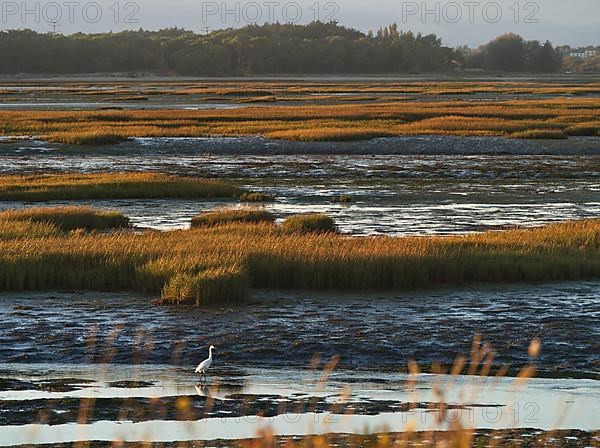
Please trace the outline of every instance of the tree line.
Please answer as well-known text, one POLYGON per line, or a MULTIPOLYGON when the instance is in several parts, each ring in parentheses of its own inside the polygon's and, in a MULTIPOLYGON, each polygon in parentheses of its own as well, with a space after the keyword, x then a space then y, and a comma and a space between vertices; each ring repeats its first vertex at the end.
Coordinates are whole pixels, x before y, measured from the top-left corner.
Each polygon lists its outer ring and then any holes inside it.
POLYGON ((510 33, 498 37, 487 44, 475 50, 462 47, 458 50, 463 54, 464 68, 479 68, 492 71, 519 72, 532 72, 549 73, 558 71, 562 67, 563 57, 557 49, 548 41, 542 44, 538 41, 526 41, 519 35, 510 33))
POLYGON ((314 22, 308 25, 278 24, 253 25, 238 29, 218 30, 204 36, 181 29, 173 28, 156 31, 126 31, 117 33, 56 35, 25 30, 0 31, 0 74, 30 73, 73 74, 111 72, 115 73, 150 72, 164 74, 207 76, 223 76, 285 74, 404 73, 446 72, 464 69, 478 69, 506 71, 554 72, 562 67, 562 57, 550 42, 525 41, 519 36, 510 34, 502 36, 476 50, 446 47, 436 35, 400 31, 394 24, 366 34, 335 23, 314 22))

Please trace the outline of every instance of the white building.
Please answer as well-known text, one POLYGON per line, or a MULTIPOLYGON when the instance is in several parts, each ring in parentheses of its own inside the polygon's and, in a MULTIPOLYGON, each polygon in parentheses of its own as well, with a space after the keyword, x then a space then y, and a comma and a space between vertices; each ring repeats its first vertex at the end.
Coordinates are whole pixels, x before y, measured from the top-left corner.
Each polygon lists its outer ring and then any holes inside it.
POLYGON ((600 50, 596 49, 584 49, 581 48, 572 50, 567 54, 571 57, 587 58, 599 55, 600 54, 600 50))

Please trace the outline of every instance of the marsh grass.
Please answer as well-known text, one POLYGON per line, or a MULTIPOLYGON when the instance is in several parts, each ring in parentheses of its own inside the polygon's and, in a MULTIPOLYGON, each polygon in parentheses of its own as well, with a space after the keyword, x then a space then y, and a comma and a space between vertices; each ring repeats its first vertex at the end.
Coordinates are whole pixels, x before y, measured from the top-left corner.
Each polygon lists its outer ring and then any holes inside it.
POLYGON ((302 141, 328 141, 361 140, 389 136, 418 135, 474 135, 509 136, 515 133, 548 131, 556 137, 559 131, 578 123, 592 123, 600 120, 598 98, 564 98, 467 102, 460 98, 453 101, 415 101, 397 100, 382 102, 371 101, 342 104, 331 104, 326 102, 295 105, 251 106, 237 109, 196 111, 190 110, 145 110, 75 111, 0 111, 0 135, 38 136, 42 138, 74 144, 102 143, 105 135, 121 138, 138 137, 194 137, 262 135, 271 138, 302 141))
POLYGON ((572 126, 565 129, 565 133, 570 136, 600 136, 600 122, 586 123, 585 122, 572 126))
POLYGON ((340 128, 342 127, 328 128, 323 127, 321 128, 315 128, 291 130, 275 131, 266 133, 266 137, 273 139, 277 139, 293 141, 341 141, 368 140, 378 138, 395 136, 394 133, 374 128, 340 128))
POLYGON ((0 239, 10 240, 18 238, 37 238, 55 236, 57 236, 62 232, 56 225, 46 221, 44 222, 38 222, 28 219, 12 219, 6 216, 6 212, 0 212, 0 239))
POLYGON ((273 224, 275 221, 275 216, 270 212, 261 208, 242 207, 240 208, 225 208, 209 211, 193 217, 191 225, 192 228, 211 227, 238 223, 251 224, 262 224, 269 223, 273 224))
MULTIPOLYGON (((26 85, 35 88, 37 95, 48 94, 55 96, 59 92, 71 95, 92 96, 152 96, 156 95, 199 96, 206 100, 222 101, 227 98, 235 99, 268 97, 275 96, 282 99, 304 96, 309 99, 329 100, 335 102, 350 100, 363 96, 367 93, 372 95, 385 94, 385 97, 399 98, 407 95, 420 96, 450 96, 467 97, 477 94, 487 94, 495 97, 512 99, 516 95, 538 95, 562 97, 566 95, 600 95, 600 87, 597 82, 589 81, 566 82, 548 81, 517 82, 513 81, 408 81, 402 82, 368 81, 327 82, 309 81, 226 81, 178 82, 169 80, 150 83, 135 81, 129 81, 120 85, 108 82, 75 83, 62 81, 57 83, 28 81, 26 85)), ((0 88, 0 95, 15 96, 15 92, 4 87, 22 86, 26 83, 3 82, 0 88)))
MULTIPOLYGON (((13 233, 19 230, 24 231, 22 235, 46 236, 55 235, 54 227, 64 231, 68 231, 80 229, 91 231, 124 228, 129 227, 129 218, 116 211, 102 211, 87 207, 42 207, 36 208, 14 209, 0 212, 0 222, 13 223, 13 233), (31 234, 28 228, 19 228, 18 224, 32 225, 31 234)), ((9 226, 1 230, 9 230, 9 226)))
POLYGON ((97 145, 114 145, 128 141, 130 139, 128 136, 109 131, 94 131, 86 132, 79 131, 75 132, 66 132, 51 134, 46 137, 49 142, 61 143, 71 145, 84 145, 88 146, 97 145))
POLYGON ((273 102, 277 101, 277 97, 270 95, 266 95, 264 96, 256 96, 252 97, 242 98, 235 100, 239 103, 262 103, 273 102))
POLYGON ((527 120, 502 117, 482 117, 462 116, 445 116, 423 119, 412 123, 403 128, 418 131, 436 132, 445 133, 476 132, 509 133, 529 130, 532 128, 555 128, 560 125, 554 122, 536 121, 527 120))
POLYGON ((210 268, 195 274, 181 273, 176 274, 167 281, 161 293, 161 304, 191 304, 196 306, 216 304, 222 305, 230 303, 241 303, 247 300, 249 296, 250 281, 246 272, 238 267, 226 267, 210 268))
POLYGON ((37 201, 60 200, 102 199, 180 198, 237 198, 241 193, 240 189, 224 182, 210 179, 193 178, 144 173, 107 173, 99 174, 45 175, 21 176, 0 176, 0 200, 9 201, 37 201))
POLYGON ((262 192, 245 192, 240 195, 240 201, 245 202, 272 202, 276 199, 274 195, 262 192))
POLYGON ((509 135, 510 138, 519 139, 565 139, 569 136, 565 132, 561 130, 551 129, 532 129, 530 130, 515 132, 509 135))
POLYGON ((317 213, 310 213, 308 214, 294 215, 285 219, 281 225, 282 229, 287 232, 294 233, 337 233, 337 227, 333 219, 325 214, 317 213))
POLYGON ((225 223, 221 220, 210 220, 209 225, 194 229, 170 232, 53 233, 51 229, 0 227, 9 233, 0 236, 0 291, 64 289, 102 291, 135 291, 164 296, 165 303, 224 303, 247 296, 250 288, 287 289, 291 290, 386 291, 478 283, 543 282, 600 278, 600 220, 587 220, 555 224, 533 229, 521 229, 446 237, 350 237, 333 233, 291 232, 280 226, 274 226, 270 218, 268 223, 225 223), (220 273, 224 281, 217 281, 220 273))

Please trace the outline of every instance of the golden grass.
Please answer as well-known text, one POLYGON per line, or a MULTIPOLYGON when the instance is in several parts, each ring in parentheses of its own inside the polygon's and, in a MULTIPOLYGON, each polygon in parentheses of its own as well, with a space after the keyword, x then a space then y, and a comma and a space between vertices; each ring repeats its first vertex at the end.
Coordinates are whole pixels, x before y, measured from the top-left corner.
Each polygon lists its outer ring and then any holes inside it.
POLYGON ((514 119, 498 118, 489 118, 462 116, 442 116, 433 118, 421 120, 410 124, 406 128, 420 131, 427 130, 428 132, 433 131, 449 132, 458 131, 488 131, 500 133, 508 133, 520 131, 525 131, 533 127, 538 128, 556 128, 559 124, 540 121, 531 121, 514 119))
POLYGON ((275 216, 270 212, 264 209, 258 208, 243 207, 241 208, 226 208, 209 211, 198 215, 192 218, 191 228, 208 227, 238 223, 253 224, 262 224, 269 223, 273 224, 275 221, 275 216))
POLYGON ((129 227, 129 219, 121 213, 116 211, 102 211, 87 207, 41 207, 37 208, 13 209, 0 212, 0 222, 4 222, 7 227, 3 229, 14 233, 18 229, 9 225, 25 224, 25 228, 18 228, 25 231, 20 235, 30 235, 27 226, 32 225, 31 234, 37 236, 56 236, 56 228, 65 231, 80 229, 87 230, 102 230, 129 227))
POLYGON ((526 131, 515 132, 509 135, 511 138, 526 139, 567 139, 567 134, 561 130, 551 129, 531 129, 526 131))
POLYGON ((333 219, 324 214, 316 213, 311 213, 309 214, 294 215, 285 219, 282 224, 282 229, 285 231, 295 233, 333 233, 337 232, 337 227, 333 219))
POLYGON ((238 103, 254 103, 273 102, 277 101, 277 98, 273 96, 267 95, 263 96, 258 96, 246 98, 242 98, 237 100, 238 103))
POLYGON ((72 145, 112 145, 121 143, 130 139, 129 137, 110 131, 105 132, 100 130, 101 131, 95 131, 83 132, 79 131, 75 132, 67 132, 51 134, 46 137, 47 141, 72 145))
POLYGON ((245 271, 235 266, 224 266, 226 267, 210 268, 195 274, 179 273, 170 278, 162 290, 160 304, 191 304, 196 306, 213 303, 223 304, 244 302, 249 296, 250 279, 245 271))
POLYGON ((293 141, 341 141, 366 140, 383 137, 389 137, 394 135, 393 133, 375 129, 376 128, 363 128, 347 129, 339 128, 319 128, 277 131, 267 133, 266 137, 274 139, 279 139, 293 141))
POLYGON ((60 232, 56 225, 46 222, 37 222, 29 220, 22 220, 6 219, 6 212, 0 212, 0 239, 9 240, 20 238, 36 238, 54 236, 58 236, 60 232))
POLYGON ((241 190, 229 184, 218 180, 172 176, 148 173, 102 173, 96 174, 40 175, 18 176, 0 176, 0 200, 9 201, 36 201, 59 200, 99 199, 172 198, 236 198, 241 194, 241 190))
POLYGON ((41 138, 77 144, 93 144, 110 143, 114 138, 125 139, 131 137, 196 137, 262 135, 272 138, 305 141, 360 140, 378 137, 426 134, 447 135, 484 135, 507 136, 519 132, 546 130, 560 131, 580 123, 597 123, 600 119, 600 99, 583 97, 501 101, 421 101, 358 102, 351 104, 313 104, 309 105, 248 107, 236 109, 194 111, 190 110, 32 111, 0 111, 0 135, 37 136, 41 138))
POLYGON ((247 296, 249 288, 332 290, 338 291, 393 290, 486 282, 526 282, 559 281, 600 277, 600 220, 584 220, 534 228, 447 237, 409 237, 401 238, 379 237, 358 238, 330 233, 292 233, 271 224, 233 224, 170 232, 116 232, 108 234, 46 234, 38 229, 30 234, 27 228, 22 235, 15 235, 15 229, 0 237, 0 291, 54 289, 132 291, 161 294, 168 303, 221 303, 247 296))

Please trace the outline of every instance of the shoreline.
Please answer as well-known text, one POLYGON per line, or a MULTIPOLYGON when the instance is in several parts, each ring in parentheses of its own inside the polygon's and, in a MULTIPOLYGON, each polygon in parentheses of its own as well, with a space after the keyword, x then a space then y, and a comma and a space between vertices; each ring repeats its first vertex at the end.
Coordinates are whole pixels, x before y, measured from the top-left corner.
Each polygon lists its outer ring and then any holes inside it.
POLYGON ((471 81, 524 81, 529 80, 541 82, 572 81, 595 81, 598 77, 598 73, 563 73, 549 74, 497 72, 467 72, 450 73, 396 74, 391 73, 375 74, 309 74, 257 75, 235 76, 199 76, 165 75, 151 73, 137 72, 133 74, 125 73, 97 73, 75 74, 36 74, 32 73, 8 74, 0 74, 0 81, 13 81, 17 82, 28 81, 43 82, 48 81, 67 82, 89 81, 87 82, 116 81, 122 82, 129 81, 133 82, 144 81, 184 82, 201 81, 333 81, 430 81, 452 82, 471 81))

